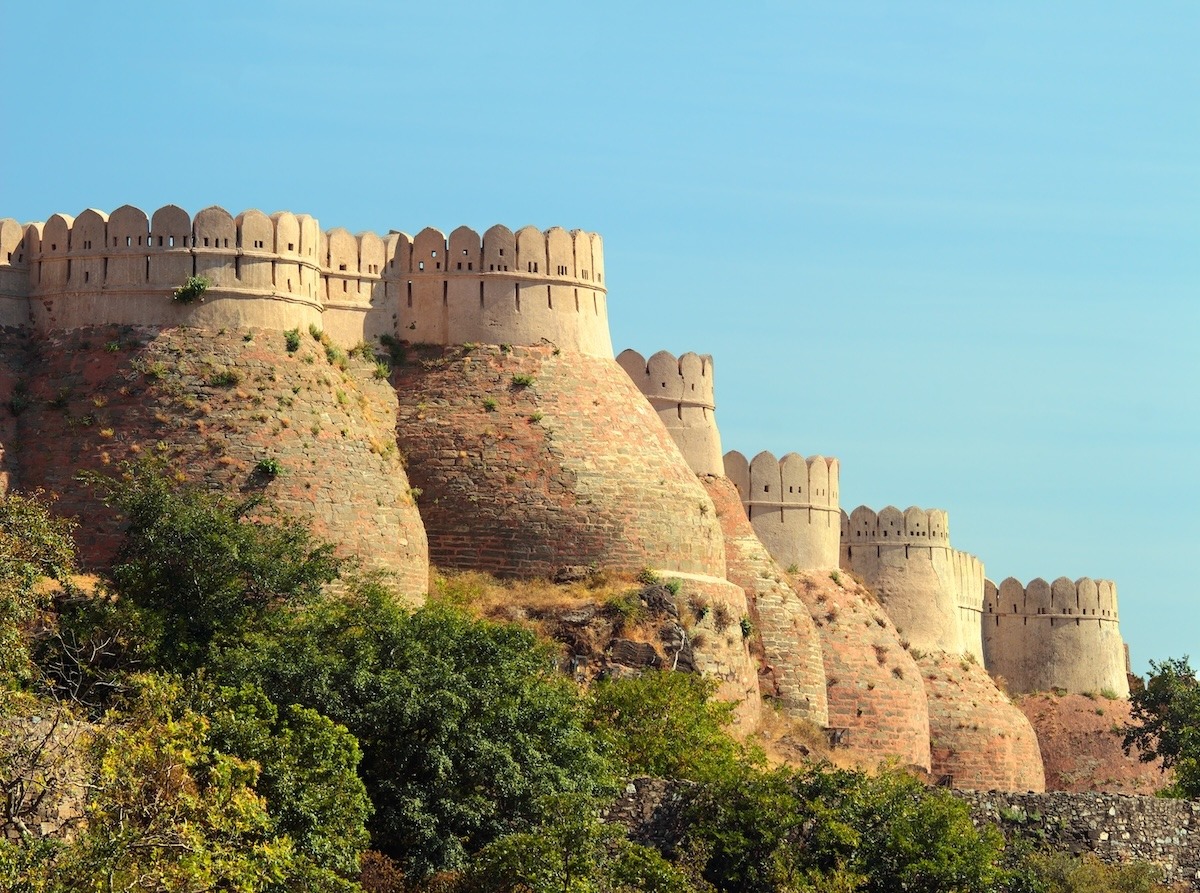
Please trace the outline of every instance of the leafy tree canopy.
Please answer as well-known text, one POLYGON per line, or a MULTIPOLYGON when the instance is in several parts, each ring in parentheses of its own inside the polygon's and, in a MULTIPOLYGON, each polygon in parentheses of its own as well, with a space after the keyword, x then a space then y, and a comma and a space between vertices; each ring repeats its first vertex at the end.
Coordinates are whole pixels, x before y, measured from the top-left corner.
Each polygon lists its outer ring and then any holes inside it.
POLYGON ((1200 686, 1190 665, 1188 656, 1177 659, 1168 659, 1160 663, 1150 661, 1150 673, 1143 688, 1131 693, 1131 724, 1125 728, 1124 746, 1127 752, 1136 747, 1143 762, 1161 758, 1164 770, 1174 769, 1174 783, 1163 792, 1167 796, 1200 797, 1200 686))
POLYGON ((635 677, 596 683, 588 694, 588 728, 605 742, 624 776, 647 775, 704 782, 715 781, 737 771, 744 764, 761 764, 761 752, 740 744, 729 734, 735 704, 711 699, 716 686, 712 679, 673 671, 649 671, 635 677))
POLYGON ((30 673, 29 626, 37 611, 46 605, 48 598, 37 586, 41 579, 65 580, 74 568, 74 549, 71 522, 51 516, 45 503, 38 498, 9 494, 0 498, 0 686, 28 680, 30 673))
POLYGON ((237 502, 217 494, 177 484, 152 462, 130 466, 122 479, 91 478, 127 520, 127 531, 111 576, 117 591, 140 608, 151 666, 184 673, 205 664, 210 643, 222 634, 239 632, 253 625, 264 609, 275 604, 312 598, 339 575, 342 566, 329 544, 317 542, 304 524, 275 514, 258 498, 237 502))
POLYGON ((561 792, 595 793, 608 783, 607 765, 583 727, 580 700, 572 682, 555 674, 553 654, 527 630, 473 619, 448 607, 433 605, 409 612, 388 589, 372 581, 358 581, 345 596, 317 602, 298 610, 273 612, 270 626, 247 636, 239 646, 226 650, 213 665, 218 677, 254 681, 278 704, 302 704, 344 724, 358 739, 365 754, 360 771, 377 810, 370 825, 374 846, 400 862, 409 876, 422 876, 436 869, 462 867, 468 855, 503 834, 524 829, 539 816, 541 797, 561 792))

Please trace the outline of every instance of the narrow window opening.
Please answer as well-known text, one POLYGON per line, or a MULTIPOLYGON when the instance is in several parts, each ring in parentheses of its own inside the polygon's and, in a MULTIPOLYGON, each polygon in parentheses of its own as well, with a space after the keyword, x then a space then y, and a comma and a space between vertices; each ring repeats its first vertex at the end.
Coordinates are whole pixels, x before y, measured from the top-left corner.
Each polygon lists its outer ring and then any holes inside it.
POLYGON ((457 265, 456 269, 461 271, 462 269, 462 263, 460 260, 458 263, 457 261, 457 265))
POLYGON ((203 243, 204 247, 209 247, 209 237, 203 237, 203 243))
POLYGON ((468 262, 468 271, 473 271, 473 262, 468 262))
POLYGON ((435 258, 438 256, 436 250, 431 250, 431 255, 430 253, 431 258, 435 258))
POLYGON ((438 261, 435 266, 437 270, 441 270, 441 265, 440 261, 438 261))
POLYGON ((145 277, 148 281, 150 277, 150 257, 146 255, 145 260, 145 277))
POLYGON ((579 299, 578 288, 574 289, 574 294, 575 308, 578 313, 580 310, 580 304, 579 299))
POLYGON ((418 262, 418 271, 424 271, 425 267, 424 263, 425 262, 422 261, 418 262))
POLYGON ((235 277, 240 279, 241 275, 240 266, 240 255, 235 255, 234 260, 235 273, 235 277))
POLYGON ((288 251, 290 252, 294 251, 294 243, 289 242, 287 248, 288 251))
POLYGON ((484 283, 480 280, 479 287, 479 305, 482 310, 485 305, 484 287, 484 283))
POLYGON ((344 264, 339 264, 339 271, 347 271, 347 264, 342 263, 344 264))
POLYGON ((504 255, 504 249, 502 248, 500 248, 498 254, 499 252, 499 256, 503 257, 504 255))
MULTIPOLYGON (((174 237, 169 235, 168 240, 168 247, 174 247, 174 237)), ((158 241, 159 247, 163 247, 163 237, 160 236, 158 241)))
POLYGON ((518 283, 514 285, 515 308, 516 312, 520 313, 520 284, 518 283))
POLYGON ((90 281, 90 272, 85 270, 84 275, 84 282, 87 283, 90 281))
POLYGON ((493 271, 495 270, 495 266, 494 264, 490 264, 489 267, 489 271, 493 271))
POLYGON ((131 247, 132 245, 132 237, 128 236, 126 238, 126 247, 131 247))
POLYGON ((407 307, 411 308, 413 305, 412 281, 408 281, 407 286, 407 307))
POLYGON ((546 291, 547 289, 547 294, 548 308, 553 309, 552 295, 551 286, 548 285, 546 291))
POLYGON ((448 281, 443 279, 443 305, 444 307, 448 306, 448 281))
POLYGON ((348 292, 348 284, 347 280, 343 280, 342 282, 343 286, 343 291, 344 293, 348 292))
POLYGON ((463 257, 468 256, 468 249, 463 248, 465 249, 462 249, 462 253, 463 257))

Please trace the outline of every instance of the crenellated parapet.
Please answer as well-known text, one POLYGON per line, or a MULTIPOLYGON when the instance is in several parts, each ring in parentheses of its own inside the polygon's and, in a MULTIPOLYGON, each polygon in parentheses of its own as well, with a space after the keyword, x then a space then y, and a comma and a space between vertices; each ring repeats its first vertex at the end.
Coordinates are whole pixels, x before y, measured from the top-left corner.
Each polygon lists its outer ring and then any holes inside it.
POLYGON ((892 618, 913 645, 927 651, 965 652, 983 658, 980 618, 983 605, 984 566, 976 556, 951 548, 948 515, 944 510, 912 507, 902 510, 890 505, 878 511, 862 506, 841 515, 841 566, 862 576, 884 604, 892 618))
POLYGON ((833 568, 837 566, 840 528, 838 495, 840 467, 837 459, 817 455, 807 458, 791 452, 778 459, 768 451, 761 452, 749 461, 738 451, 729 451, 723 458, 725 474, 736 486, 755 532, 776 561, 785 568, 795 565, 799 569, 833 568))
POLYGON ((716 424, 712 357, 688 352, 677 357, 665 351, 657 352, 647 360, 638 352, 627 349, 618 354, 617 361, 656 411, 692 469, 696 474, 721 476, 723 472, 720 438, 716 424))
POLYGON ((463 226, 447 236, 427 228, 414 238, 400 232, 351 234, 343 228, 322 232, 315 218, 283 211, 269 216, 251 209, 235 216, 220 207, 209 207, 192 216, 171 204, 150 214, 126 205, 109 215, 93 209, 22 226, 9 219, 0 220, 0 324, 30 325, 40 331, 104 324, 295 327, 317 325, 345 345, 387 336, 414 342, 453 344, 468 342, 553 345, 563 350, 610 357, 602 239, 584 231, 490 228, 483 236, 463 226), (170 300, 171 293, 193 275, 211 282, 201 301, 185 305, 170 300))
POLYGON ((986 580, 982 632, 985 656, 989 670, 1005 678, 1011 691, 1020 692, 1060 689, 1075 693, 1111 691, 1122 697, 1129 696, 1125 647, 1119 631, 1116 584, 1111 581, 1083 578, 1073 581, 1063 576, 1050 583, 1038 577, 1025 585, 1010 576, 999 585, 986 580))

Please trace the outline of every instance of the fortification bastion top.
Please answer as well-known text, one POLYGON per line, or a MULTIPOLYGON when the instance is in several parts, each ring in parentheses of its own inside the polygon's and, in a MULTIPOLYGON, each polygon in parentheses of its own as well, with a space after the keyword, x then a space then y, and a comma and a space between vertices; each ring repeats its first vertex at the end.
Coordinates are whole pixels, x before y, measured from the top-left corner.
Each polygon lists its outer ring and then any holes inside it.
POLYGON ((12 219, 0 219, 0 325, 30 325, 40 332, 95 324, 260 326, 288 328, 315 323, 345 344, 386 335, 416 342, 448 344, 468 342, 531 344, 550 342, 561 349, 610 357, 602 238, 580 230, 492 227, 482 234, 461 226, 448 235, 429 227, 412 236, 402 232, 352 234, 340 227, 323 232, 314 217, 284 211, 269 215, 253 209, 234 215, 220 207, 208 207, 193 216, 171 204, 149 214, 128 204, 108 214, 92 209, 23 225, 12 219), (202 301, 185 306, 169 298, 190 277, 204 277, 209 284, 202 301))

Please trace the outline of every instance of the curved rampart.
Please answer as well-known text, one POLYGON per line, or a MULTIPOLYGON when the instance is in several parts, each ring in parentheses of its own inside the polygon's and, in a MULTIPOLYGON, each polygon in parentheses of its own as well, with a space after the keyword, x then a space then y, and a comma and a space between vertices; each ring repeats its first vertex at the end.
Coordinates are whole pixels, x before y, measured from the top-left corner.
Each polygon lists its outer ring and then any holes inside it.
POLYGON ((696 474, 720 476, 724 475, 719 433, 716 424, 712 357, 688 352, 677 357, 665 351, 657 352, 647 360, 638 352, 628 349, 618 354, 617 361, 654 408, 692 469, 696 474))
MULTIPOLYGON (((6 447, 15 447, 17 486, 26 491, 41 489, 58 494, 54 511, 81 519, 76 538, 81 561, 94 568, 110 561, 120 543, 121 525, 94 488, 79 483, 81 470, 119 475, 124 463, 152 455, 166 462, 171 473, 213 490, 244 494, 264 491, 282 511, 311 523, 313 532, 365 566, 393 571, 401 591, 418 596, 426 591, 429 564, 426 536, 395 439, 396 394, 387 382, 375 378, 373 362, 354 356, 341 368, 329 362, 322 346, 306 333, 297 350, 290 350, 281 333, 258 330, 249 341, 241 332, 219 332, 186 327, 165 330, 114 326, 83 328, 32 341, 24 365, 29 375, 15 431, 0 424, 6 447)), ((0 386, 9 369, 0 361, 0 386)))
POLYGON ((281 329, 321 326, 339 343, 349 345, 387 335, 409 341, 447 345, 469 342, 523 344, 549 343, 562 350, 611 357, 601 238, 582 231, 491 228, 482 236, 463 226, 446 236, 436 229, 424 229, 414 238, 400 232, 351 234, 343 228, 322 232, 314 218, 282 211, 269 216, 252 209, 235 216, 220 207, 205 208, 194 216, 171 204, 150 214, 126 204, 109 215, 89 208, 75 217, 61 214, 22 227, 12 220, 0 219, 0 324, 31 325, 40 332, 103 324, 162 326, 185 324, 211 328, 263 327, 281 329), (212 283, 200 301, 183 305, 169 297, 189 276, 204 276, 212 283))
POLYGON ((837 459, 814 456, 807 459, 795 453, 789 453, 777 460, 770 452, 761 452, 748 462, 741 452, 731 451, 725 454, 723 461, 725 474, 736 486, 755 532, 775 560, 784 568, 812 569, 837 567, 840 531, 838 494, 840 466, 837 459))
POLYGON ((978 558, 950 547, 948 516, 944 510, 913 507, 903 510, 889 506, 877 512, 862 505, 841 517, 841 566, 861 576, 887 609, 889 615, 911 644, 925 651, 968 652, 980 660, 983 656, 979 619, 983 600, 984 567, 978 558))
POLYGON ((1125 647, 1119 629, 1116 585, 1112 581, 1083 578, 1073 581, 1062 576, 1050 583, 1039 577, 1024 585, 1010 576, 998 586, 986 580, 982 630, 985 660, 990 671, 1003 677, 1014 693, 1058 689, 1074 693, 1110 691, 1120 697, 1129 696, 1125 647))
POLYGON ((597 565, 634 573, 646 567, 725 580, 726 569, 723 534, 712 502, 646 400, 612 359, 562 354, 549 347, 504 346, 411 350, 394 377, 399 400, 397 431, 412 483, 426 494, 420 502, 434 564, 447 568, 483 570, 505 576, 551 576, 564 565, 597 565))

